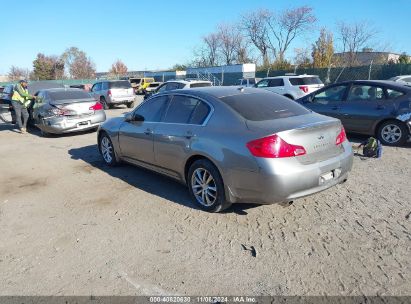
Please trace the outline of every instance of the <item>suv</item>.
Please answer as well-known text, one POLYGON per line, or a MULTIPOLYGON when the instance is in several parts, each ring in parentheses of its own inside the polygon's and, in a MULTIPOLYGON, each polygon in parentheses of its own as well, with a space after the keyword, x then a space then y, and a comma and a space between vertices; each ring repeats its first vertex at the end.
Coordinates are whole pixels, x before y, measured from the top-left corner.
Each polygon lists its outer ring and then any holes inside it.
POLYGON ((142 94, 144 93, 146 88, 148 87, 150 83, 155 82, 154 78, 150 77, 144 77, 142 78, 130 78, 129 81, 134 90, 135 94, 142 94))
POLYGON ((115 81, 102 81, 95 83, 91 89, 91 93, 96 100, 101 102, 105 110, 106 109, 113 108, 114 105, 125 104, 128 108, 132 108, 134 106, 135 96, 132 88, 129 81, 123 80, 117 80, 115 81))
POLYGON ((289 98, 295 100, 313 92, 323 87, 324 85, 318 76, 312 75, 285 75, 287 76, 268 77, 264 78, 255 85, 255 87, 265 89, 271 91, 289 98))
POLYGON ((14 124, 16 122, 16 118, 14 110, 11 101, 14 90, 14 85, 10 84, 5 86, 0 94, 0 119, 4 121, 5 122, 10 123, 10 122, 14 124))
POLYGON ((151 96, 155 94, 178 89, 185 89, 192 88, 207 87, 212 86, 212 82, 210 81, 196 80, 171 80, 164 83, 160 86, 154 91, 150 93, 146 93, 145 97, 144 95, 144 100, 151 96))
POLYGON ((255 78, 242 78, 244 79, 239 79, 239 84, 240 86, 249 87, 254 87, 257 81, 258 83, 259 79, 255 78))

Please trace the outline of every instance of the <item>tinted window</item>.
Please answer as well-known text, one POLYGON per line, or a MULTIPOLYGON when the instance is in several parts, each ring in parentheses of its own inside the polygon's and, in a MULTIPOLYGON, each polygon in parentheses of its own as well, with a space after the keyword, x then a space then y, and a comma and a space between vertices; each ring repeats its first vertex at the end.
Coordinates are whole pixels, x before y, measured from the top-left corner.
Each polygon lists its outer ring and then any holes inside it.
POLYGON ((148 86, 152 88, 154 87, 158 87, 160 85, 157 83, 152 83, 148 86))
POLYGON ((102 84, 102 88, 100 89, 104 90, 108 90, 108 82, 103 82, 102 84))
POLYGON ((309 110, 295 102, 280 96, 274 93, 255 93, 251 94, 243 94, 219 98, 225 103, 247 120, 258 121, 270 120, 306 114, 311 112, 309 110))
POLYGON ((81 99, 90 98, 90 95, 82 90, 77 90, 58 91, 54 91, 48 92, 50 99, 55 100, 60 100, 77 99, 81 99))
POLYGON ((101 83, 97 83, 93 86, 92 91, 100 91, 101 89, 101 83))
POLYGON ((383 89, 379 87, 374 86, 362 85, 353 85, 350 90, 347 100, 357 100, 362 101, 379 100, 384 99, 384 96, 383 89))
POLYGON ((193 112, 189 122, 191 124, 196 124, 200 125, 203 124, 210 111, 210 110, 209 106, 205 103, 201 101, 198 101, 197 105, 193 112))
POLYGON ((271 79, 269 82, 269 87, 271 87, 284 86, 284 82, 283 79, 279 78, 277 79, 271 79))
POLYGON ((317 77, 302 77, 298 78, 289 78, 290 83, 293 85, 309 85, 322 84, 322 81, 317 77))
POLYGON ((109 83, 109 88, 111 89, 115 89, 119 88, 126 89, 131 88, 131 86, 129 82, 127 81, 114 81, 109 83))
POLYGON ((396 98, 404 95, 404 93, 402 92, 391 89, 387 89, 387 97, 390 99, 394 99, 396 98))
POLYGON ((145 121, 152 122, 159 122, 161 119, 166 103, 168 99, 166 96, 162 96, 158 97, 155 97, 146 101, 138 108, 137 109, 135 113, 143 116, 145 121))
POLYGON ((190 84, 190 88, 206 87, 210 87, 211 85, 211 83, 205 82, 203 83, 194 83, 190 84))
POLYGON ((319 93, 315 95, 312 101, 313 103, 317 103, 326 105, 332 103, 337 103, 342 101, 347 87, 344 85, 340 85, 342 86, 334 86, 324 90, 319 93))
POLYGON ((249 79, 249 84, 250 84, 254 85, 255 83, 255 79, 249 79))
POLYGON ((175 90, 180 88, 179 85, 180 85, 179 83, 171 82, 169 83, 167 83, 166 91, 175 90))
POLYGON ((130 83, 140 84, 141 80, 140 78, 136 78, 134 79, 130 79, 130 83))
POLYGON ((167 85, 168 84, 164 84, 162 85, 155 91, 159 93, 162 92, 166 91, 167 85))
POLYGON ((266 79, 259 81, 256 85, 256 87, 260 88, 265 87, 267 87, 269 83, 269 80, 267 79, 266 79))
POLYGON ((198 104, 199 100, 191 97, 185 96, 175 95, 171 101, 164 119, 164 122, 173 123, 189 123, 192 115, 198 104))

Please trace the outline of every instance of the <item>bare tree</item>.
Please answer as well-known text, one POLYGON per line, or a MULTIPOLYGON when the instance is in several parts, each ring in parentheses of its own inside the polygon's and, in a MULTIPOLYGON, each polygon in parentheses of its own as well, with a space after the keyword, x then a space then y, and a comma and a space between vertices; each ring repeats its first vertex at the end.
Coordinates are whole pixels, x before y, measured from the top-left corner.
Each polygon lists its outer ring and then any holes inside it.
POLYGON ((213 66, 217 65, 219 60, 218 55, 218 50, 220 46, 221 41, 219 36, 218 33, 211 33, 203 37, 203 42, 205 47, 204 52, 206 55, 206 59, 207 65, 213 66))
POLYGON ((90 57, 87 57, 86 53, 80 50, 76 47, 71 47, 64 52, 61 57, 66 64, 68 68, 68 73, 70 74, 71 78, 78 79, 94 78, 95 74, 95 66, 90 57))
POLYGON ((285 61, 285 53, 289 48, 294 39, 304 33, 305 31, 309 30, 316 21, 316 18, 313 13, 313 8, 306 6, 299 7, 285 10, 279 14, 269 13, 267 20, 269 30, 268 33, 268 38, 271 50, 272 50, 277 62, 281 63, 285 61))
POLYGON ((312 67, 312 63, 310 57, 310 52, 308 48, 297 48, 293 50, 295 54, 294 63, 297 67, 302 68, 307 68, 312 67))
POLYGON ((232 25, 224 24, 223 25, 219 25, 218 30, 218 34, 220 42, 220 46, 219 50, 222 56, 223 61, 227 65, 233 64, 236 60, 237 51, 242 39, 241 33, 236 26, 232 25))
POLYGON ((260 9, 262 10, 255 11, 242 16, 241 23, 241 27, 244 31, 245 35, 251 42, 259 51, 263 59, 263 65, 268 67, 269 63, 269 48, 270 48, 268 40, 268 20, 271 16, 271 13, 267 10, 260 9))
POLYGON ((357 57, 357 53, 366 47, 369 47, 372 40, 377 34, 376 30, 366 22, 359 22, 350 24, 345 22, 340 22, 337 24, 338 32, 338 36, 341 43, 342 49, 343 54, 344 52, 345 65, 351 66, 356 64, 357 57))
POLYGON ((124 75, 127 73, 128 69, 126 65, 120 60, 118 59, 117 61, 113 63, 111 69, 109 70, 109 74, 117 77, 120 76, 124 75))
POLYGON ((9 77, 10 81, 14 81, 22 79, 26 79, 28 78, 30 73, 28 69, 25 69, 17 67, 13 65, 13 66, 10 67, 10 69, 8 73, 8 79, 9 77))

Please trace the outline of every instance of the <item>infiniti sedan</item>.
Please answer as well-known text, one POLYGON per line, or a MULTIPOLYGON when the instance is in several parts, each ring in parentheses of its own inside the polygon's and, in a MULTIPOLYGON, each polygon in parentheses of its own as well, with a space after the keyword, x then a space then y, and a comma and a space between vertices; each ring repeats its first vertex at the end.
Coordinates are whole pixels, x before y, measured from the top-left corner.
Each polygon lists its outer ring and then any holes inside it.
POLYGON ((348 132, 356 133, 374 136, 378 137, 384 145, 404 145, 411 134, 411 87, 403 84, 390 81, 379 81, 367 80, 365 81, 350 81, 334 84, 323 88, 302 98, 297 101, 313 111, 340 119, 348 132))
POLYGON ((123 117, 114 118, 105 122, 98 131, 98 147, 105 162, 111 166, 122 161, 149 169, 173 178, 187 185, 193 201, 206 211, 217 212, 225 209, 233 203, 248 203, 267 204, 279 202, 288 202, 326 189, 345 181, 352 166, 353 152, 340 121, 311 111, 291 100, 272 92, 252 88, 232 87, 210 87, 206 88, 177 90, 155 95, 145 101, 138 107, 123 117))
POLYGON ((101 123, 105 121, 106 117, 103 107, 100 103, 95 101, 88 93, 82 90, 73 88, 57 88, 55 89, 49 89, 41 90, 36 93, 37 98, 31 109, 31 116, 34 124, 45 134, 51 133, 56 134, 68 133, 93 129, 97 129, 101 123))

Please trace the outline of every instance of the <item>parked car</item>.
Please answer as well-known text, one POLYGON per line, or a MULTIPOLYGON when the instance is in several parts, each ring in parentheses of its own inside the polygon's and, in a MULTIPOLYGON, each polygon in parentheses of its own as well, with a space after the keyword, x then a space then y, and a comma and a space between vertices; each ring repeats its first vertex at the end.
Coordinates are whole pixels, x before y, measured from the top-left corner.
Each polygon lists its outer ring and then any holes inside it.
POLYGON ((400 75, 402 76, 398 76, 390 78, 389 80, 396 82, 404 83, 410 85, 411 85, 411 75, 400 75))
POLYGON ((411 87, 390 81, 368 81, 349 81, 330 85, 321 89, 298 100, 299 103, 316 112, 337 118, 341 120, 347 132, 364 134, 378 137, 384 145, 404 145, 411 133, 411 87))
POLYGON ((143 94, 145 90, 149 85, 150 83, 155 82, 154 78, 150 77, 145 77, 141 78, 129 78, 129 81, 134 90, 135 94, 143 94))
POLYGON ((114 80, 112 81, 106 80, 95 83, 91 89, 91 93, 97 101, 101 103, 106 110, 112 108, 116 105, 125 104, 128 108, 132 108, 134 106, 135 96, 132 88, 129 81, 123 80, 114 80))
POLYGON ((144 100, 151 96, 156 94, 179 89, 197 88, 204 87, 208 87, 212 86, 212 82, 210 81, 198 80, 185 79, 187 80, 171 80, 164 83, 160 86, 154 91, 150 93, 148 93, 144 96, 144 100))
POLYGON ((154 82, 150 83, 146 88, 145 87, 144 94, 150 93, 156 90, 162 83, 160 82, 154 82))
POLYGON ((319 89, 324 86, 324 85, 318 76, 312 75, 285 75, 287 76, 268 77, 264 78, 255 85, 255 87, 265 89, 271 91, 289 98, 295 100, 315 91, 319 89))
POLYGON ((101 123, 105 121, 106 117, 102 104, 96 101, 86 92, 82 90, 73 88, 68 88, 58 89, 51 89, 41 90, 35 94, 38 97, 32 108, 32 117, 34 124, 41 130, 44 135, 49 133, 56 134, 68 133, 92 129, 97 129, 101 123))
POLYGON ((217 212, 227 208, 230 204, 243 202, 264 204, 279 202, 288 202, 323 190, 345 181, 352 166, 353 156, 351 145, 348 141, 340 121, 311 111, 295 102, 271 92, 253 88, 225 87, 213 87, 196 89, 177 90, 159 94, 148 99, 133 111, 122 117, 113 118, 102 125, 98 133, 98 146, 104 160, 108 165, 113 166, 123 161, 161 173, 173 178, 188 186, 193 201, 206 211, 217 212))
POLYGON ((13 89, 14 85, 13 84, 9 84, 9 85, 4 86, 1 93, 0 94, 0 119, 3 121, 7 123, 13 123, 13 125, 16 121, 16 118, 14 110, 11 102, 13 93, 13 89))
POLYGON ((92 85, 90 84, 77 84, 75 85, 70 85, 70 88, 76 88, 81 89, 88 92, 91 90, 92 85))
POLYGON ((244 79, 239 79, 239 85, 241 86, 250 87, 254 87, 255 85, 259 80, 260 79, 254 78, 242 78, 244 79))

